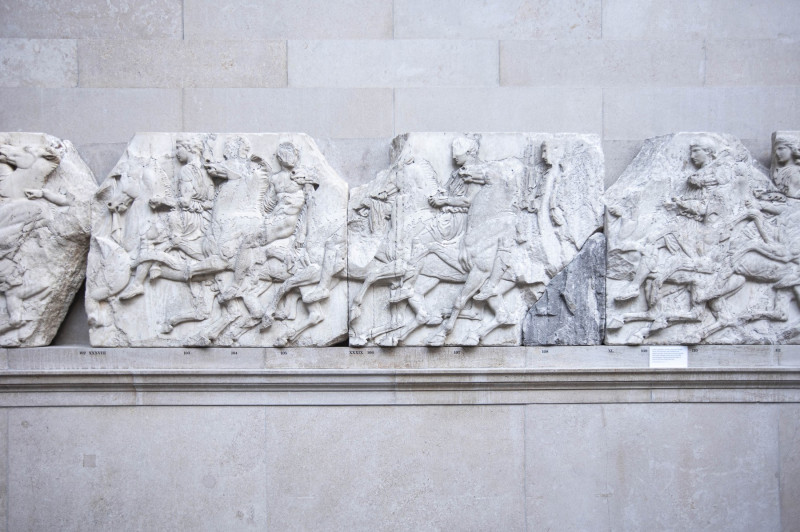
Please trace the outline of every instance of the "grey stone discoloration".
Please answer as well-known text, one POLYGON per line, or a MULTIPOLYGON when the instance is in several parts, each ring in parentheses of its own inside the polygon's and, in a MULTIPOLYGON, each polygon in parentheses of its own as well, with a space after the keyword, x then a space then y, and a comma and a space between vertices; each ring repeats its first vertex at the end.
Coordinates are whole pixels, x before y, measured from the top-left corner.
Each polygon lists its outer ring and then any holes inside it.
POLYGON ((603 114, 604 90, 596 87, 581 88, 569 87, 500 87, 496 88, 474 87, 401 87, 394 90, 395 132, 448 130, 475 131, 578 131, 599 134, 604 133, 604 121, 608 121, 608 113, 603 114))
POLYGON ((282 41, 270 41, 258 40, 232 43, 228 41, 158 39, 153 40, 80 40, 78 47, 78 61, 80 65, 80 81, 82 87, 156 87, 171 88, 194 87, 286 87, 287 72, 286 43, 282 41))
POLYGON ((125 530, 130 528, 184 530, 225 530, 266 529, 266 492, 265 409, 261 407, 213 407, 195 405, 152 409, 145 406, 118 406, 114 408, 20 408, 9 411, 8 446, 10 484, 8 530, 125 530))
POLYGON ((800 134, 780 131, 773 136, 773 168, 769 175, 734 136, 709 133, 680 133, 647 140, 629 168, 606 193, 608 249, 608 309, 606 341, 613 344, 796 343, 800 334, 800 278, 797 221, 800 216, 800 134))
POLYGON ((70 142, 40 133, 0 133, 0 346, 42 346, 51 342, 84 278, 90 227, 90 201, 96 187, 93 175, 70 142))
POLYGON ((183 104, 184 129, 199 131, 260 131, 268 123, 273 130, 302 131, 314 137, 345 138, 368 138, 391 137, 393 133, 393 90, 388 88, 324 88, 210 89, 184 89, 183 104))
POLYGON ((779 426, 779 459, 780 469, 779 475, 781 522, 782 530, 795 531, 800 529, 800 508, 796 501, 800 499, 800 455, 797 451, 800 445, 800 405, 796 404, 780 405, 778 422, 779 426))
POLYGON ((413 408, 334 407, 330 408, 272 408, 267 410, 267 497, 270 502, 270 511, 266 528, 281 530, 293 529, 358 530, 524 530, 524 439, 522 407, 505 405, 448 407, 419 405, 413 408), (358 482, 352 481, 352 471, 358 475, 358 482))
POLYGON ((523 323, 523 345, 597 345, 602 343, 605 323, 605 237, 601 232, 588 239, 581 250, 569 264, 549 282, 544 293, 528 312, 523 323))
POLYGON ((0 39, 0 87, 77 87, 78 75, 77 41, 63 39, 0 39))
POLYGON ((443 0, 432 4, 423 0, 396 0, 394 4, 395 38, 500 39, 561 40, 583 41, 601 38, 602 1, 598 0, 564 0, 557 2, 545 2, 538 0, 510 0, 501 4, 477 0, 443 0))
POLYGON ((227 0, 224 9, 220 9, 218 0, 185 0, 184 5, 184 26, 186 39, 215 39, 236 40, 267 39, 392 39, 393 0, 330 0, 323 2, 316 0, 267 0, 256 2, 245 0, 227 0))
POLYGON ((458 134, 454 133, 411 133, 395 138, 392 165, 369 183, 352 191, 349 213, 350 345, 520 345, 522 319, 531 303, 540 297, 547 283, 572 260, 587 239, 601 226, 603 177, 602 154, 597 136, 573 134, 509 133, 458 134))
POLYGON ((486 40, 458 41, 444 40, 417 40, 400 39, 378 41, 374 40, 362 41, 351 40, 289 41, 289 84, 293 87, 398 87, 421 86, 497 86, 498 58, 498 42, 486 40))
MULTIPOLYGON (((526 428, 527 514, 529 529, 593 530, 598 529, 673 530, 780 530, 779 487, 776 476, 785 463, 780 461, 777 439, 777 411, 791 405, 732 404, 633 404, 627 405, 584 404, 580 405, 530 405, 526 407, 526 428)), ((787 428, 798 430, 795 417, 787 428)))
POLYGON ((313 140, 304 134, 162 134, 138 134, 130 143, 124 155, 97 192, 93 206, 93 236, 88 268, 86 301, 92 345, 108 346, 182 346, 236 345, 251 346, 323 346, 335 343, 346 336, 346 241, 345 226, 347 186, 325 160, 313 140))
POLYGON ((115 0, 83 0, 76 2, 69 0, 17 0, 0 4, 0 37, 43 38, 73 38, 77 39, 98 38, 140 39, 159 38, 181 39, 182 0, 141 0, 134 2, 115 0))

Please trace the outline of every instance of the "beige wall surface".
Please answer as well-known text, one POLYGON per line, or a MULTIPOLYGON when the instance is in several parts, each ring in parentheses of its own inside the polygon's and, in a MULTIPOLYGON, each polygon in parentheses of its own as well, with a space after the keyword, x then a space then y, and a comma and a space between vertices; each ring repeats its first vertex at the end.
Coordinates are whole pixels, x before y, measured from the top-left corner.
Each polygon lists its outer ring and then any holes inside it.
POLYGON ((797 487, 800 475, 797 458, 799 409, 797 404, 615 404, 539 405, 271 407, 93 407, 0 409, 0 512, 0 528, 11 531, 60 530, 692 530, 761 531, 798 530, 797 487))
MULTIPOLYGON (((71 140, 102 182, 136 131, 303 131, 313 136, 332 165, 351 185, 363 184, 389 163, 389 142, 395 134, 422 130, 583 132, 602 135, 608 185, 616 180, 647 137, 687 130, 724 132, 738 136, 761 162, 768 165, 771 131, 800 129, 800 5, 792 0, 139 0, 11 0, 0 2, 0 131, 42 131, 71 140)), ((796 380, 785 397, 758 390, 759 375, 747 374, 756 391, 671 387, 652 393, 643 385, 615 382, 608 390, 575 395, 571 385, 547 391, 548 405, 489 390, 480 392, 483 404, 458 404, 473 396, 452 391, 453 404, 432 404, 424 389, 402 397, 416 406, 393 404, 400 395, 387 388, 385 405, 362 405, 359 392, 343 390, 329 406, 278 406, 258 402, 225 406, 207 402, 207 392, 152 391, 163 406, 140 406, 147 382, 122 366, 108 378, 132 381, 127 396, 103 380, 77 405, 51 380, 41 402, 0 387, 6 407, 0 408, 0 530, 800 530, 800 427, 796 380)), ((79 294, 54 344, 88 345, 83 300, 79 294)), ((22 352, 0 353, 0 376, 11 374, 22 352)), ((153 365, 180 367, 180 356, 146 352, 153 365)), ((316 399, 289 386, 276 397, 316 399)), ((38 369, 23 365, 35 391, 38 369)), ((42 372, 58 380, 57 367, 42 372)))

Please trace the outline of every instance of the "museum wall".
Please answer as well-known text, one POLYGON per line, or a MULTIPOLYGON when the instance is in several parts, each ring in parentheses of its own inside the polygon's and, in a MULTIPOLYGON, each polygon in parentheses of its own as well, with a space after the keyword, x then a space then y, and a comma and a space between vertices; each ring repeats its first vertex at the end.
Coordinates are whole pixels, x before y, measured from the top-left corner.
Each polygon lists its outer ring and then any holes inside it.
MULTIPOLYGON (((425 369, 430 382, 407 388, 390 351, 357 379, 347 372, 322 375, 324 386, 301 372, 271 389, 246 371, 274 370, 272 350, 249 350, 258 361, 233 378, 223 369, 233 355, 192 350, 164 358, 167 376, 147 373, 159 364, 134 368, 135 349, 101 360, 106 351, 0 350, 0 368, 20 371, 4 379, 0 417, 0 530, 219 529, 627 529, 800 530, 800 469, 799 350, 781 364, 774 350, 729 358, 706 346, 716 365, 750 368, 735 374, 698 373, 693 384, 674 383, 656 372, 629 384, 580 368, 582 355, 606 363, 607 348, 555 351, 573 362, 577 382, 603 381, 596 386, 576 385, 568 374, 548 383, 533 375, 521 397, 506 395, 517 389, 497 375, 508 362, 472 350, 458 360, 480 360, 480 371, 465 370, 460 382, 443 384, 436 364, 417 351, 406 366, 425 369), (183 381, 187 360, 202 361, 201 368, 183 381), (753 367, 782 369, 766 377, 753 367)), ((306 132, 314 138, 328 161, 351 186, 365 183, 388 165, 391 138, 408 131, 513 131, 590 133, 602 136, 607 186, 615 182, 648 137, 683 131, 715 131, 737 136, 762 164, 769 166, 771 132, 800 129, 800 10, 795 0, 268 0, 111 0, 16 0, 0 3, 0 131, 40 131, 71 140, 101 182, 137 131, 306 132)), ((83 295, 78 296, 54 343, 61 346, 89 346, 83 295)), ((540 348, 520 348, 529 359, 542 356, 540 348)), ((611 368, 631 362, 627 354, 608 363, 611 368)), ((648 370, 639 362, 623 381, 648 370)), ((524 375, 529 361, 513 366, 524 375)))

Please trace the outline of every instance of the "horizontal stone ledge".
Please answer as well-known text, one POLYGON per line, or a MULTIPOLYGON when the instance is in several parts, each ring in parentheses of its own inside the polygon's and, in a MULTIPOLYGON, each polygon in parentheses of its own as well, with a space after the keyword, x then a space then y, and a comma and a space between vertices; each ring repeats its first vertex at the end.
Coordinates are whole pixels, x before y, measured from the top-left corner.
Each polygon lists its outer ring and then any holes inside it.
MULTIPOLYGON (((461 369, 478 370, 482 368, 579 370, 598 369, 649 369, 649 346, 461 347, 407 347, 385 348, 375 347, 283 348, 103 348, 84 346, 51 346, 49 347, 0 349, 0 370, 28 371, 111 370, 256 370, 279 369, 302 370, 366 370, 461 369)), ((688 347, 688 368, 800 368, 800 345, 700 345, 688 347)))
POLYGON ((373 405, 583 403, 739 402, 800 402, 800 368, 724 368, 651 369, 639 368, 595 369, 464 368, 458 369, 360 369, 176 370, 77 370, 57 371, 7 370, 0 373, 0 407, 40 406, 281 405, 373 405))

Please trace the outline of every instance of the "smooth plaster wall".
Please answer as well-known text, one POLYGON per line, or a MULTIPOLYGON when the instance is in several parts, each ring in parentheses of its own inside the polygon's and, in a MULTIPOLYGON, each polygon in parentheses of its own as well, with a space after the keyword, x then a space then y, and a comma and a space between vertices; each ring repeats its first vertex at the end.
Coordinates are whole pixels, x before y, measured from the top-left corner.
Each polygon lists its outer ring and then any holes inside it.
POLYGON ((8 428, 0 437, 0 474, 6 469, 8 482, 0 491, 0 529, 17 530, 738 530, 800 530, 797 496, 800 406, 793 404, 603 404, 537 405, 290 407, 183 407, 33 408, 0 409, 0 421, 8 428))

